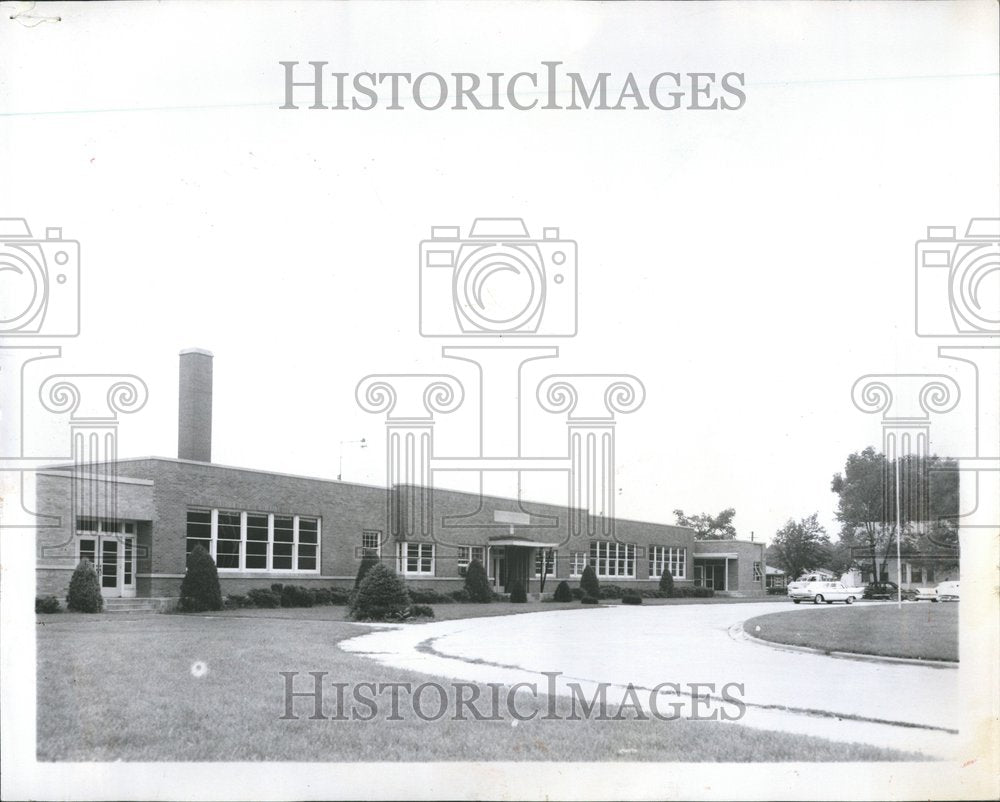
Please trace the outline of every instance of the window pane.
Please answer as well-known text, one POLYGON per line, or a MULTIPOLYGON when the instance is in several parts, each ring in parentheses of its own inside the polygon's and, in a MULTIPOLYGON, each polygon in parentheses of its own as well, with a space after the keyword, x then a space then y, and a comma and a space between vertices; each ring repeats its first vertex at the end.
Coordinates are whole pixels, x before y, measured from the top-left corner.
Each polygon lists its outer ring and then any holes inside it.
POLYGON ((259 514, 248 514, 247 519, 247 541, 261 541, 266 543, 268 539, 268 516, 259 514))
MULTIPOLYGON (((290 570, 292 567, 292 543, 275 542, 273 549, 273 568, 280 570, 290 570)), ((277 540, 277 528, 275 532, 277 540)))
POLYGON ((84 532, 94 532, 98 531, 97 520, 93 518, 77 518, 77 530, 84 532))
POLYGON ((274 521, 274 539, 276 543, 292 543, 293 539, 293 518, 289 517, 275 516, 274 521))
POLYGON ((210 552, 211 530, 211 512, 207 510, 187 510, 187 532, 186 552, 188 556, 196 545, 201 545, 206 552, 210 552))
POLYGON ((310 518, 300 518, 299 523, 299 542, 302 543, 314 544, 318 543, 318 520, 310 518))
POLYGON ((314 570, 316 567, 316 551, 317 547, 315 545, 299 544, 298 567, 299 570, 314 570))
POLYGON ((248 541, 247 545, 246 564, 246 569, 263 570, 267 568, 267 542, 248 541))
POLYGON ((96 541, 93 539, 80 539, 80 557, 81 561, 85 559, 94 564, 96 563, 96 541))

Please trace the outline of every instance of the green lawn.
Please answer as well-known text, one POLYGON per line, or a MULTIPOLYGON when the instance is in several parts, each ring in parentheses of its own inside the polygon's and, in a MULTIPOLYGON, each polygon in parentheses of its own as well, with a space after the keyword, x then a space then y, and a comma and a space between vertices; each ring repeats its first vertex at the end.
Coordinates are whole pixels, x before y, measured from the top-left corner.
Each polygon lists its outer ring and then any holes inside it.
MULTIPOLYGON (((449 760, 840 761, 919 759, 916 755, 702 721, 526 721, 514 726, 510 716, 497 721, 420 721, 406 704, 401 707, 402 721, 309 720, 309 704, 297 720, 284 720, 284 682, 280 671, 327 671, 329 682, 425 682, 428 676, 389 668, 337 649, 337 641, 366 632, 366 627, 322 618, 338 608, 313 608, 311 619, 279 616, 310 611, 258 611, 252 616, 62 614, 38 617, 38 756, 40 760, 97 761, 127 760, 218 761, 294 760, 305 761, 419 761, 449 760), (205 664, 208 672, 196 677, 191 670, 195 663, 205 664)), ((519 703, 523 711, 531 708, 530 696, 519 703)))
POLYGON ((844 651, 875 655, 948 661, 958 661, 958 626, 959 604, 941 603, 904 602, 901 608, 891 603, 856 605, 849 609, 795 610, 759 616, 744 623, 744 631, 753 636, 773 642, 819 648, 828 651, 844 651))

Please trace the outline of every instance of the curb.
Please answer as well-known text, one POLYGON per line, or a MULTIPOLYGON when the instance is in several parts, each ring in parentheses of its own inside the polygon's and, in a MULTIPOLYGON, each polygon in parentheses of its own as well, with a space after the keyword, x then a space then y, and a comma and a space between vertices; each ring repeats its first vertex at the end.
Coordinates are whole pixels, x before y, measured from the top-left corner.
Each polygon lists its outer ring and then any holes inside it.
POLYGON ((741 637, 752 642, 775 649, 799 652, 836 658, 878 663, 898 665, 914 665, 939 669, 950 669, 954 670, 960 667, 958 662, 917 658, 905 658, 840 651, 833 651, 812 647, 769 641, 749 634, 743 628, 743 621, 730 628, 730 636, 735 639, 741 637))

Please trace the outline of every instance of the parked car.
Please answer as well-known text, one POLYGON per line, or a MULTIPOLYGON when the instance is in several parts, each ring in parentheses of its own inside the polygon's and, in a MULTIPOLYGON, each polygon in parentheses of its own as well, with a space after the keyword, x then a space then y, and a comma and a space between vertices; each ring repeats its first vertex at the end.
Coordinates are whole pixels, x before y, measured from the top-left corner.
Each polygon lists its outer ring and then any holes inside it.
POLYGON ((925 600, 934 602, 938 601, 936 588, 917 588, 914 600, 919 601, 925 600))
MULTIPOLYGON (((890 581, 872 582, 867 585, 864 590, 863 598, 874 600, 895 600, 897 596, 898 585, 890 581)), ((901 594, 902 600, 915 600, 917 595, 917 590, 903 588, 901 594)))
POLYGON ((830 581, 806 581, 804 582, 793 582, 788 587, 788 596, 796 605, 804 600, 812 600, 815 604, 824 603, 830 604, 836 601, 841 601, 851 605, 856 599, 861 598, 860 592, 855 589, 848 588, 840 582, 830 581))
POLYGON ((947 581, 939 584, 935 589, 936 596, 935 601, 960 601, 959 581, 947 581))

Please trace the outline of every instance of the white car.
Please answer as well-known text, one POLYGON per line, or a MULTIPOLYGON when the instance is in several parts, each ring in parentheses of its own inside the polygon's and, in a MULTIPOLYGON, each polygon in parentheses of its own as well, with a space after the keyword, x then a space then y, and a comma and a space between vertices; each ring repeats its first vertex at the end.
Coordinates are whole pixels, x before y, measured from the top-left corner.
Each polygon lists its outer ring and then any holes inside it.
POLYGON ((862 598, 863 591, 855 588, 848 588, 840 582, 832 581, 806 581, 804 582, 794 582, 789 585, 787 593, 790 599, 797 604, 804 600, 812 600, 815 604, 824 603, 830 604, 836 601, 841 601, 851 605, 855 600, 862 598))
POLYGON ((959 601, 960 598, 959 581, 947 581, 939 584, 935 589, 936 598, 935 601, 943 602, 946 601, 959 601))

